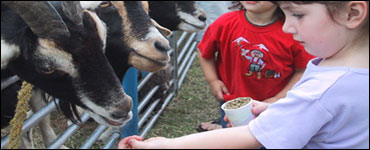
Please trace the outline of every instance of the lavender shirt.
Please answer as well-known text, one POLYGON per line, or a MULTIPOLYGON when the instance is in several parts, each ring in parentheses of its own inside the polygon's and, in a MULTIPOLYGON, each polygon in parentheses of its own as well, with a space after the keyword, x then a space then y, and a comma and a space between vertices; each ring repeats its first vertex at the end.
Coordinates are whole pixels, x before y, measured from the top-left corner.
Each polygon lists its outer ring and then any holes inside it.
POLYGON ((265 148, 324 148, 326 149, 369 148, 369 69, 364 69, 344 67, 322 67, 316 66, 322 59, 313 59, 308 63, 306 71, 300 81, 288 92, 286 97, 269 106, 270 107, 249 123, 249 130, 265 148))

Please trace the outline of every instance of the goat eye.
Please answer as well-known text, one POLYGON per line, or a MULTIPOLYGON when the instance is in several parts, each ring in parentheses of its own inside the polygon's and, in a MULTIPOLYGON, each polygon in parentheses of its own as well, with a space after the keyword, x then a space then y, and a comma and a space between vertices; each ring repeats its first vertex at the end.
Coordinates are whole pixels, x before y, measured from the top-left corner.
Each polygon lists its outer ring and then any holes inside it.
POLYGON ((106 1, 104 2, 103 2, 98 6, 101 7, 107 7, 111 5, 111 3, 106 1))
POLYGON ((48 75, 53 73, 53 71, 54 73, 56 69, 52 68, 42 68, 40 71, 43 73, 48 75))

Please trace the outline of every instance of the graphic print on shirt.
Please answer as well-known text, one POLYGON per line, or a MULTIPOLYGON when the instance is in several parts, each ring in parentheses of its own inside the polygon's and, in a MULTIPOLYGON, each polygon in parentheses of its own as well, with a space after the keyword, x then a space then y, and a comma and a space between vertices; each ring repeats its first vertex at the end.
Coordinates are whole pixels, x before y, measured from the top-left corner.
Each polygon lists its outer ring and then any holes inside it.
MULTIPOLYGON (((253 44, 243 37, 240 37, 233 41, 233 43, 240 49, 241 53, 241 57, 246 58, 242 60, 246 60, 248 65, 248 72, 244 73, 245 76, 252 76, 255 74, 257 75, 257 79, 261 79, 263 70, 264 69, 266 68, 267 63, 266 59, 269 59, 265 57, 268 52, 269 54, 269 51, 267 47, 263 44, 253 44)), ((270 78, 275 77, 273 78, 278 78, 280 77, 280 73, 278 71, 278 73, 272 70, 266 70, 264 75, 266 76, 264 77, 270 78)))

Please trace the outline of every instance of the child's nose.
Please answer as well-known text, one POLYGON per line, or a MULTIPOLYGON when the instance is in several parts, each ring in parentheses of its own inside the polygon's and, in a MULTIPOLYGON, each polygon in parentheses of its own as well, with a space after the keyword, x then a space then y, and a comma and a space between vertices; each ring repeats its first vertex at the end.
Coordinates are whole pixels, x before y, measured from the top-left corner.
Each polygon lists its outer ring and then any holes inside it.
POLYGON ((295 27, 291 24, 290 24, 287 22, 285 22, 282 29, 283 29, 284 32, 290 34, 295 34, 297 31, 295 27))

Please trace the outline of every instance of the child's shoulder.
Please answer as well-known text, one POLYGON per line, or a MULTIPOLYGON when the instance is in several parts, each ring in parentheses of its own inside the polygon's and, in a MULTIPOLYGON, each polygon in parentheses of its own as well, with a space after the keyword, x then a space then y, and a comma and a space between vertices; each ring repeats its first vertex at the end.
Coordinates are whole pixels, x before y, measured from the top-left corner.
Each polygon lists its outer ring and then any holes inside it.
POLYGON ((368 86, 368 82, 363 82, 368 80, 369 73, 368 69, 361 69, 351 68, 343 66, 329 67, 323 67, 315 65, 322 59, 318 58, 315 58, 308 63, 305 73, 302 77, 300 81, 299 80, 291 91, 306 91, 301 93, 307 96, 304 97, 310 97, 314 99, 319 99, 326 94, 335 91, 339 89, 350 89, 354 87, 361 87, 368 86))

